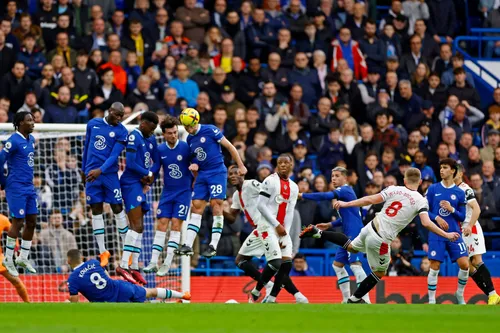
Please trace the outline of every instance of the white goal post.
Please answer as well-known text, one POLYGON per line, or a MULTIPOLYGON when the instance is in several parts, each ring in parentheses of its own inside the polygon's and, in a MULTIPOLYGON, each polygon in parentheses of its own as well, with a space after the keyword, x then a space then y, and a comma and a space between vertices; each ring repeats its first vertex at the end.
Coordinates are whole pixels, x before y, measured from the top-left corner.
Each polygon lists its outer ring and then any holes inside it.
MULTIPOLYGON (((35 154, 35 183, 40 209, 37 227, 30 256, 33 265, 38 271, 36 275, 20 271, 20 276, 27 288, 31 301, 38 302, 54 302, 68 300, 66 282, 68 270, 65 259, 66 251, 77 246, 87 258, 95 257, 98 253, 91 226, 91 215, 85 201, 84 188, 81 175, 81 162, 87 124, 35 124, 34 135, 36 139, 35 154), (61 211, 63 216, 62 225, 50 214, 56 210, 61 211)), ((145 274, 148 283, 147 287, 159 286, 182 291, 190 290, 190 257, 174 257, 171 271, 167 277, 159 278, 152 274, 145 274)), ((146 214, 142 252, 140 258, 141 267, 145 267, 149 262, 156 223, 156 209, 162 188, 163 180, 162 174, 153 185, 148 197, 152 210, 146 214)), ((106 244, 112 255, 108 268, 112 276, 121 255, 122 245, 119 238, 114 218, 109 207, 105 207, 106 233, 106 244)), ((0 303, 21 301, 14 288, 8 280, 0 275, 0 303)), ((0 124, 0 140, 2 144, 14 131, 12 123, 0 124)), ((3 191, 0 194, 0 214, 8 216, 8 209, 3 191)), ((129 132, 138 126, 129 124, 140 112, 133 114, 123 122, 129 132)), ((125 152, 119 160, 119 173, 123 172, 125 165, 125 152)), ((155 132, 158 143, 164 142, 160 127, 155 132)), ((179 125, 179 137, 185 140, 186 133, 183 127, 179 125)), ((5 249, 5 232, 0 231, 2 249, 5 249)), ((183 241, 187 226, 184 222, 182 236, 183 241)), ((160 259, 166 257, 166 247, 160 259)))

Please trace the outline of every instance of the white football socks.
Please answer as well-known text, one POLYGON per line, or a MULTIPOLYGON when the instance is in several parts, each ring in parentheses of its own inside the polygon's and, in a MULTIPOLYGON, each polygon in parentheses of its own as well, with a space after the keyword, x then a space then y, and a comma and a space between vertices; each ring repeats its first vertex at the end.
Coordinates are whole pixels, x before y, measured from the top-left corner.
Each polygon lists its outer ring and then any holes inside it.
POLYGON ((217 249, 217 246, 220 239, 221 238, 224 224, 224 220, 223 216, 213 216, 213 222, 212 227, 211 240, 210 245, 212 245, 214 249, 217 249))
POLYGON ((11 237, 7 236, 6 244, 5 259, 7 261, 13 261, 14 252, 16 244, 16 239, 11 237))
POLYGON ((429 304, 435 304, 436 302, 436 294, 438 279, 439 270, 434 270, 431 268, 429 272, 427 282, 428 280, 428 286, 429 304))
POLYGON ((138 235, 135 246, 135 252, 132 253, 132 263, 130 268, 134 270, 138 270, 139 268, 139 257, 141 252, 142 246, 142 239, 143 235, 142 233, 138 233, 138 235))
POLYGON ((122 257, 120 265, 120 267, 128 269, 128 264, 130 257, 135 251, 135 247, 139 234, 133 230, 129 229, 127 233, 125 238, 122 257))
POLYGON ((189 218, 189 219, 186 236, 186 240, 185 244, 189 247, 193 248, 193 243, 200 229, 201 223, 202 215, 194 213, 193 212, 189 218))
POLYGON ((21 243, 20 259, 27 260, 31 249, 32 241, 30 240, 25 240, 23 239, 21 243))
POLYGON ((105 241, 104 219, 102 214, 98 214, 100 215, 92 215, 92 223, 93 233, 97 242, 100 254, 106 252, 105 241))
POLYGON ((458 275, 458 284, 457 293, 458 295, 463 296, 466 285, 468 280, 469 274, 469 270, 464 270, 460 269, 458 275))
POLYGON ((124 210, 117 214, 115 214, 115 217, 119 234, 122 244, 124 243, 125 239, 128 229, 128 223, 126 214, 124 210))
POLYGON ((152 255, 150 263, 157 263, 158 261, 159 256, 163 251, 164 246, 166 237, 166 232, 158 231, 156 231, 155 234, 153 243, 152 248, 152 255))
POLYGON ((174 254, 174 249, 178 249, 181 235, 182 234, 178 231, 170 231, 169 242, 168 240, 167 251, 167 255, 164 261, 163 265, 168 266, 170 269, 174 254))
POLYGON ((351 296, 350 293, 350 282, 349 275, 345 268, 346 267, 338 267, 332 264, 332 266, 336 274, 338 280, 337 282, 338 286, 341 291, 343 299, 343 302, 347 302, 348 298, 351 296))

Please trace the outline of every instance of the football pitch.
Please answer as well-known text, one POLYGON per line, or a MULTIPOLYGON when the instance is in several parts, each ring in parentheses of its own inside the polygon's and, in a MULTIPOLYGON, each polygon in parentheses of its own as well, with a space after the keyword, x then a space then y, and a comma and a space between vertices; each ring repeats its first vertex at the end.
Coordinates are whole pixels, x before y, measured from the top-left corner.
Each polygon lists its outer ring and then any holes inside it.
POLYGON ((287 333, 304 332, 406 332, 430 333, 435 332, 464 332, 472 329, 477 332, 499 329, 500 306, 471 305, 467 306, 449 305, 387 305, 294 304, 100 304, 0 304, 0 332, 68 333, 91 332, 102 333, 145 332, 218 332, 282 332, 287 333))

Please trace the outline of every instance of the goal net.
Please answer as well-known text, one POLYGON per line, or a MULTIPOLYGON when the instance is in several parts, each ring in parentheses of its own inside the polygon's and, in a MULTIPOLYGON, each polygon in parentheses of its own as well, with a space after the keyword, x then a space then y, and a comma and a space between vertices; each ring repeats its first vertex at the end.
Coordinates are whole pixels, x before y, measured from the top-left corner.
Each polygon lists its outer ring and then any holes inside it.
MULTIPOLYGON (((85 189, 81 167, 85 138, 85 125, 36 124, 34 134, 36 139, 34 184, 38 195, 39 211, 36 230, 29 259, 38 272, 32 275, 19 268, 20 276, 26 287, 32 302, 62 302, 68 300, 67 280, 70 270, 66 262, 66 252, 76 247, 81 251, 85 260, 98 257, 98 248, 93 235, 90 208, 86 204, 85 189)), ((147 265, 151 257, 152 247, 156 225, 156 213, 163 182, 161 173, 146 196, 152 208, 145 216, 142 250, 139 261, 141 269, 147 265)), ((189 290, 190 258, 175 256, 169 276, 160 278, 152 274, 145 274, 148 283, 147 287, 160 287, 178 290, 189 290)), ((115 220, 109 205, 105 204, 104 210, 105 222, 105 244, 111 254, 110 263, 106 269, 113 278, 117 278, 115 269, 119 263, 123 246, 121 242, 115 220)), ((4 276, 0 276, 0 302, 17 302, 21 301, 14 287, 4 276)), ((1 124, 0 140, 3 144, 13 132, 12 124, 1 124)), ((8 217, 9 213, 4 191, 0 191, 0 214, 8 217)), ((119 174, 125 169, 125 152, 119 159, 119 174)), ((4 251, 7 231, 0 230, 2 250, 4 251)), ((157 131, 155 135, 159 144, 164 142, 161 132, 157 131)), ((158 263, 165 258, 166 245, 158 263)), ((127 128, 130 132, 135 126, 127 124, 127 128)), ((16 247, 16 256, 21 239, 16 247)), ((0 273, 3 268, 0 264, 0 273)))

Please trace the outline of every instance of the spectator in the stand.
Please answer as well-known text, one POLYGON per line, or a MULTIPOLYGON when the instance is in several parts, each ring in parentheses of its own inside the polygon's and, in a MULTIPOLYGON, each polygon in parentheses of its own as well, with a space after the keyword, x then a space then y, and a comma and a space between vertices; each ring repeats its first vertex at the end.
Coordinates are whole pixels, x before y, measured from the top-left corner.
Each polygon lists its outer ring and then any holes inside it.
POLYGON ((499 193, 497 192, 492 192, 489 186, 483 182, 483 178, 480 173, 474 173, 470 175, 470 183, 471 187, 474 191, 475 196, 478 203, 481 209, 481 214, 478 222, 480 223, 484 230, 488 231, 498 229, 498 226, 495 226, 492 222, 490 218, 497 215, 497 212, 494 193, 499 193))
POLYGON ((60 81, 54 77, 54 70, 52 64, 46 64, 42 70, 42 77, 37 80, 33 83, 33 87, 38 100, 40 105, 41 105, 45 108, 50 102, 50 93, 58 87, 60 81))
POLYGON ((500 146, 499 146, 495 148, 495 157, 493 162, 494 162, 495 171, 495 175, 498 177, 500 177, 500 146))
POLYGON ((446 88, 441 82, 439 74, 435 72, 431 72, 427 80, 427 84, 424 85, 424 88, 417 93, 425 100, 431 101, 437 110, 441 110, 445 107, 447 100, 448 93, 446 88))
POLYGON ((405 117, 403 123, 407 129, 411 123, 412 118, 420 114, 421 107, 423 102, 422 98, 414 93, 413 92, 410 81, 405 80, 399 81, 399 90, 401 98, 398 102, 403 110, 405 117))
POLYGON ((327 53, 327 47, 323 40, 317 38, 317 32, 314 23, 310 21, 306 23, 304 28, 305 38, 298 41, 296 45, 298 51, 306 54, 309 59, 312 59, 312 56, 315 50, 320 50, 327 53))
POLYGON ((136 20, 140 21, 143 25, 144 27, 148 27, 154 20, 154 16, 153 12, 149 10, 150 8, 150 1, 148 0, 135 0, 135 6, 134 10, 130 12, 129 16, 129 20, 136 20))
POLYGON ((20 44, 16 37, 12 34, 12 24, 10 20, 6 17, 5 17, 0 20, 0 29, 4 32, 6 40, 6 45, 12 49, 17 53, 20 49, 20 44))
POLYGON ((429 13, 429 9, 426 3, 420 0, 407 0, 402 2, 402 7, 404 14, 408 17, 409 21, 409 25, 408 34, 411 35, 414 33, 414 29, 413 29, 418 21, 422 22, 429 19, 430 14, 429 13))
POLYGON ((187 101, 189 107, 194 107, 196 104, 196 99, 199 93, 199 89, 195 81, 189 79, 189 70, 186 64, 181 63, 177 65, 176 72, 177 78, 171 81, 170 82, 170 87, 177 90, 178 97, 185 98, 187 101))
POLYGON ((84 52, 80 51, 77 56, 76 66, 72 68, 76 85, 80 87, 84 92, 89 92, 97 85, 98 81, 98 77, 95 71, 88 67, 88 55, 84 52))
MULTIPOLYGON (((84 91, 81 86, 77 85, 74 80, 74 74, 70 67, 63 67, 61 71, 61 78, 62 84, 70 89, 71 95, 72 105, 76 107, 80 111, 88 107, 90 100, 89 96, 91 91, 84 91)), ((54 93, 51 95, 55 97, 54 93)))
POLYGON ((295 47, 292 45, 291 34, 290 30, 283 28, 278 31, 278 36, 276 46, 271 47, 271 51, 279 54, 281 58, 281 64, 283 67, 288 69, 293 67, 295 59, 296 51, 295 47))
POLYGON ((398 164, 395 158, 395 151, 393 148, 389 147, 385 147, 382 154, 381 160, 380 167, 385 175, 392 175, 397 174, 398 170, 398 164))
POLYGON ((365 3, 357 2, 354 6, 353 14, 347 16, 346 20, 345 25, 351 31, 353 39, 358 41, 363 38, 365 25, 367 21, 366 11, 366 7, 365 3))
POLYGON ((394 129, 390 128, 391 123, 390 122, 390 117, 387 112, 381 111, 376 116, 376 124, 375 139, 380 142, 381 142, 383 146, 388 146, 397 149, 399 146, 399 135, 394 129))
POLYGON ((337 106, 340 105, 345 104, 349 102, 349 96, 342 92, 342 83, 338 77, 335 73, 329 73, 326 77, 327 90, 324 95, 325 97, 329 98, 333 105, 337 106))
POLYGON ((365 121, 366 117, 365 112, 366 107, 363 101, 362 95, 357 83, 354 77, 354 73, 349 67, 341 72, 340 78, 342 82, 341 94, 343 94, 348 97, 348 102, 351 111, 351 115, 359 122, 365 121))
POLYGON ((103 58, 107 60, 109 63, 110 59, 110 55, 112 51, 116 51, 120 52, 121 57, 121 61, 120 65, 123 67, 126 63, 125 60, 129 51, 123 47, 122 47, 120 38, 118 34, 114 33, 107 35, 107 42, 103 52, 103 58))
POLYGON ((91 20, 88 21, 84 23, 85 31, 85 35, 91 35, 92 33, 93 26, 93 22, 98 19, 102 19, 105 23, 105 32, 107 33, 111 33, 112 29, 111 25, 107 22, 106 23, 106 18, 102 9, 102 6, 99 4, 95 4, 93 5, 89 5, 90 9, 90 14, 91 20))
POLYGON ((240 24, 240 18, 238 12, 235 10, 229 10, 226 15, 226 22, 223 27, 223 32, 225 36, 231 38, 234 44, 235 54, 240 55, 244 59, 246 59, 247 52, 245 32, 241 29, 240 24))
MULTIPOLYGON (((500 106, 498 106, 494 104, 493 104, 489 107, 488 111, 489 115, 489 119, 486 122, 483 128, 483 133, 484 131, 487 136, 487 133, 491 130, 500 130, 500 106)), ((500 88, 498 88, 494 90, 494 98, 500 98, 500 88), (495 95, 498 95, 498 97, 496 96, 495 95)))
POLYGON ((363 169, 359 173, 359 181, 362 188, 365 188, 368 182, 373 181, 373 179, 375 172, 380 171, 379 164, 379 160, 378 153, 370 151, 366 154, 363 165, 363 169))
POLYGON ((43 119, 45 123, 76 123, 78 116, 78 110, 72 105, 71 96, 71 92, 69 88, 65 86, 61 86, 58 90, 57 94, 57 98, 54 104, 50 104, 46 107, 46 111, 43 119))
POLYGON ((439 119, 441 123, 441 124, 444 128, 452 118, 456 108, 460 102, 457 96, 450 94, 448 97, 447 102, 445 107, 439 114, 439 119))
MULTIPOLYGON (((176 89, 172 88, 167 88, 164 94, 164 100, 160 108, 162 110, 167 114, 168 114, 174 117, 178 117, 182 111, 179 106, 177 102, 177 93, 176 89)), ((202 117, 202 115, 199 116, 202 117)))
POLYGON ((187 52, 186 56, 182 58, 179 62, 180 65, 180 63, 185 64, 188 68, 190 76, 193 76, 200 68, 199 47, 197 43, 195 42, 190 42, 188 45, 187 52))
POLYGON ((227 7, 227 5, 226 0, 215 0, 214 7, 214 11, 210 13, 210 21, 211 25, 216 26, 219 28, 223 28, 224 24, 226 23, 225 19, 225 15, 227 7))
POLYGON ((445 127, 442 131, 442 139, 448 146, 449 152, 449 156, 457 161, 462 161, 465 165, 467 162, 467 152, 464 148, 457 144, 457 136, 455 130, 450 127, 445 127))
POLYGON ((414 25, 415 28, 414 33, 421 37, 422 43, 422 54, 429 59, 434 59, 439 53, 439 46, 429 33, 428 33, 426 24, 423 19, 417 19, 414 25))
POLYGON ((45 51, 45 42, 42 36, 42 32, 41 28, 37 25, 33 25, 32 19, 29 13, 22 13, 20 16, 20 26, 14 29, 12 33, 20 42, 29 34, 33 36, 36 42, 35 44, 37 49, 40 51, 45 51))
POLYGON ((301 0, 290 0, 289 5, 284 14, 285 19, 292 34, 292 38, 296 40, 303 38, 303 33, 305 25, 308 19, 301 7, 301 0))
POLYGON ((452 71, 454 67, 453 65, 452 58, 452 52, 451 45, 447 44, 441 44, 439 57, 436 57, 433 62, 432 66, 432 70, 436 72, 441 76, 443 73, 451 70, 452 71))
POLYGON ((57 43, 56 48, 52 50, 47 54, 47 58, 50 63, 56 55, 62 56, 64 61, 65 65, 71 67, 76 64, 76 60, 77 52, 69 46, 69 38, 67 32, 58 32, 56 42, 57 43))
POLYGON ((58 25, 56 23, 58 14, 57 11, 53 5, 53 1, 49 0, 41 0, 41 5, 36 12, 33 17, 33 21, 37 23, 41 27, 44 40, 46 42, 50 39, 51 35, 58 25))
POLYGON ((448 91, 450 95, 456 95, 460 101, 466 101, 470 104, 475 107, 480 107, 480 97, 478 91, 466 81, 466 73, 463 67, 457 68, 453 70, 455 81, 449 88, 448 91))
POLYGON ((382 71, 384 67, 387 54, 386 53, 386 48, 382 40, 377 37, 376 32, 376 22, 370 19, 369 18, 366 22, 364 29, 364 37, 359 40, 360 51, 364 54, 366 60, 367 66, 369 71, 382 71))
POLYGON ((331 70, 335 71, 338 66, 339 59, 344 58, 347 62, 351 70, 353 70, 356 80, 366 80, 368 72, 368 69, 362 52, 357 41, 351 39, 351 33, 349 29, 344 27, 340 30, 339 39, 332 42, 332 47, 330 55, 331 61, 331 70))
MULTIPOLYGON (((75 32, 78 37, 83 37, 85 34, 85 25, 89 20, 89 10, 88 5, 83 3, 83 0, 72 0, 71 4, 73 21, 71 25, 75 32)), ((123 14, 122 10, 121 12, 122 16, 123 14)))
POLYGON ((237 110, 239 109, 244 111, 245 107, 240 101, 236 100, 235 95, 235 93, 233 89, 230 85, 225 85, 223 88, 222 97, 223 105, 227 112, 229 119, 235 120, 235 115, 237 110))
POLYGON ((88 6, 90 6, 99 5, 102 10, 103 15, 104 19, 109 19, 113 14, 116 10, 116 0, 87 0, 86 2, 88 6))
POLYGON ((338 125, 338 123, 332 111, 332 104, 329 98, 323 97, 319 99, 317 107, 318 112, 308 119, 308 127, 310 132, 311 144, 311 149, 315 152, 319 152, 328 140, 328 136, 331 130, 338 125))
POLYGON ((421 172, 422 178, 424 179, 429 178, 433 181, 431 182, 436 182, 437 180, 434 173, 433 169, 429 166, 427 164, 427 158, 423 151, 417 151, 415 154, 414 162, 411 166, 418 168, 421 172))
POLYGON ((473 143, 473 133, 469 132, 463 132, 459 140, 459 142, 460 146, 461 146, 467 150, 471 150, 469 149, 474 146, 473 143))
POLYGON ((0 96, 8 98, 11 102, 9 111, 13 114, 17 112, 17 111, 22 105, 27 91, 31 90, 32 84, 32 80, 27 76, 25 64, 19 61, 16 61, 13 66, 10 73, 8 73, 2 77, 0 84, 0 96))
POLYGON ((137 82, 137 88, 132 91, 128 96, 126 100, 127 104, 132 106, 137 104, 141 102, 147 105, 149 110, 156 111, 159 107, 159 103, 155 96, 150 89, 151 83, 151 79, 146 75, 141 75, 137 82))
POLYGON ((162 8, 161 8, 156 11, 155 16, 155 21, 149 29, 151 34, 152 39, 156 42, 161 41, 163 41, 168 35, 169 31, 167 21, 168 23, 168 13, 166 9, 162 8))
POLYGON ((284 101, 277 96, 277 92, 275 84, 271 81, 267 81, 263 86, 262 95, 255 99, 254 104, 258 111, 261 118, 263 119, 270 113, 277 113, 278 109, 284 101))
POLYGON ((238 85, 236 92, 237 99, 242 102, 246 107, 250 106, 261 91, 261 87, 264 81, 262 74, 261 62, 258 57, 254 57, 249 60, 249 66, 244 70, 244 74, 241 79, 238 85))
POLYGON ((395 32, 394 26, 391 24, 386 24, 384 27, 380 38, 384 44, 385 48, 385 55, 387 59, 393 57, 397 58, 402 56, 403 51, 402 50, 401 42, 398 35, 395 32))
POLYGON ((268 0, 262 4, 266 14, 266 18, 270 23, 274 30, 277 31, 281 28, 286 26, 288 24, 285 20, 284 15, 280 7, 280 0, 268 0))
POLYGON ((304 168, 309 168, 314 169, 313 161, 307 157, 308 150, 307 146, 307 142, 303 141, 304 140, 298 139, 293 145, 294 167, 293 172, 295 176, 304 168))
POLYGON ((121 65, 122 62, 121 57, 121 52, 117 50, 110 51, 109 62, 104 64, 100 68, 100 70, 104 70, 108 68, 112 69, 114 74, 114 79, 113 83, 118 90, 120 90, 123 95, 125 94, 127 89, 128 75, 121 65))
POLYGON ((203 41, 204 33, 204 26, 210 23, 210 13, 206 9, 202 8, 196 7, 196 0, 184 0, 184 6, 177 8, 175 15, 176 19, 180 21, 184 27, 186 37, 199 43, 200 45, 203 41))
POLYGON ((353 152, 355 147, 361 140, 358 130, 357 122, 353 117, 349 117, 341 123, 341 133, 340 142, 346 146, 346 151, 349 158, 353 152))
POLYGON ((37 102, 37 98, 35 92, 32 90, 28 90, 30 91, 27 91, 24 99, 24 103, 21 107, 17 112, 25 111, 26 112, 32 112, 35 110, 41 111, 42 117, 45 112, 45 111, 37 102))
POLYGON ((278 90, 281 95, 287 95, 289 88, 287 76, 287 69, 281 67, 281 58, 279 53, 273 52, 268 55, 268 66, 262 69, 262 76, 265 82, 272 82, 278 90))
MULTIPOLYGON (((213 105, 219 104, 223 102, 221 95, 223 91, 223 86, 230 84, 227 80, 227 73, 221 68, 219 67, 214 69, 212 74, 212 78, 206 86, 205 89, 208 93, 210 97, 210 100, 213 105)), ((239 97, 238 100, 242 101, 239 97)), ((200 61, 200 65, 202 64, 200 61)), ((197 78, 192 78, 195 79, 197 78)))
POLYGON ((418 64, 423 63, 430 67, 430 61, 423 55, 421 51, 422 47, 422 38, 418 35, 414 35, 409 39, 410 47, 410 52, 402 56, 401 61, 401 66, 411 77, 417 68, 418 64))
POLYGON ((386 113, 392 118, 395 123, 400 123, 403 117, 403 113, 401 109, 398 104, 390 100, 390 97, 385 89, 380 89, 378 92, 377 99, 375 102, 371 103, 367 106, 367 119, 371 124, 376 125, 376 118, 377 114, 382 113, 386 113))
POLYGON ((480 149, 481 159, 484 161, 493 161, 494 159, 494 153, 495 149, 499 146, 500 142, 500 131, 496 130, 491 130, 488 132, 487 141, 487 145, 480 149))
POLYGON ((456 22, 456 12, 455 5, 453 0, 430 0, 427 2, 429 9, 430 17, 428 23, 430 32, 437 43, 441 43, 441 38, 445 38, 447 43, 451 44, 453 40, 455 34, 456 22))
POLYGON ((246 39, 247 37, 249 56, 254 57, 261 59, 268 52, 269 46, 275 42, 276 38, 275 33, 271 25, 265 21, 265 14, 263 8, 255 8, 252 15, 252 24, 246 28, 246 39))
MULTIPOLYGON (((443 72, 441 78, 443 84, 447 87, 451 86, 455 81, 454 73, 454 69, 464 67, 464 59, 462 54, 461 53, 457 53, 451 58, 452 66, 452 67, 443 72)), ((475 87, 474 79, 471 72, 466 72, 466 81, 473 87, 475 87)))
POLYGON ((303 87, 297 83, 293 84, 290 90, 290 97, 286 106, 289 110, 289 114, 294 117, 298 119, 302 127, 307 127, 310 116, 309 106, 304 102, 304 94, 305 92, 303 87))
POLYGON ((321 95, 325 94, 326 88, 326 76, 328 75, 329 71, 328 65, 326 63, 326 55, 324 51, 322 50, 317 50, 313 52, 312 63, 313 61, 313 66, 316 70, 321 88, 321 95))
MULTIPOLYGON (((96 50, 91 51, 89 55, 89 67, 95 70, 97 70, 100 66, 104 64, 104 59, 102 56, 102 51, 98 49, 94 49, 96 50)), ((57 75, 57 68, 54 64, 54 61, 52 61, 52 65, 54 65, 54 70, 57 75)), ((53 57, 55 58, 60 57, 62 58, 62 56, 57 55, 53 57)))
MULTIPOLYGON (((491 11, 484 22, 484 27, 487 28, 497 29, 500 28, 500 11, 497 7, 496 9, 491 11)), ((487 44, 485 52, 485 56, 488 58, 496 57, 500 56, 500 41, 491 41, 487 42, 487 44)), ((498 34, 490 34, 494 35, 498 36, 498 34)), ((495 4, 497 6, 496 1, 495 4)))
POLYGON ((200 123, 205 124, 214 122, 213 121, 213 119, 212 108, 210 104, 210 100, 208 94, 203 91, 199 93, 197 100, 197 104, 194 108, 199 112, 200 116, 200 123))
POLYGON ((418 94, 424 89, 427 83, 427 80, 430 75, 430 70, 427 64, 423 63, 419 63, 417 66, 415 71, 412 76, 411 80, 412 86, 414 91, 418 94))
POLYGON ((234 122, 230 121, 228 121, 228 118, 227 113, 223 106, 219 105, 218 104, 215 108, 213 116, 214 121, 214 125, 221 131, 228 140, 232 140, 236 135, 236 130, 234 124, 234 122))
POLYGON ((45 57, 42 52, 35 48, 35 37, 30 34, 26 34, 23 40, 23 47, 17 55, 17 60, 22 62, 26 65, 27 69, 27 73, 29 77, 33 80, 35 80, 41 76, 41 71, 44 65, 47 61, 45 57))
POLYGON ((136 20, 131 20, 129 26, 130 32, 122 38, 122 43, 125 48, 136 53, 138 58, 138 65, 142 68, 148 68, 151 61, 152 54, 155 46, 155 42, 151 40, 149 34, 143 27, 140 21, 136 20))
POLYGON ((339 161, 345 161, 346 148, 344 144, 340 142, 340 130, 337 128, 331 128, 328 136, 323 141, 318 153, 318 162, 321 173, 327 177, 329 177, 332 169, 336 166, 339 161))
POLYGON ((481 173, 483 162, 481 158, 479 148, 476 146, 472 146, 468 151, 468 159, 467 168, 466 170, 469 177, 474 173, 481 173))
MULTIPOLYGON (((177 20, 170 22, 170 35, 166 36, 163 42, 164 42, 168 48, 169 55, 173 56, 177 60, 185 56, 187 52, 187 48, 190 41, 188 37, 184 36, 184 30, 183 23, 177 20)), ((198 45, 202 45, 199 43, 198 41, 198 45)))
POLYGON ((465 101, 457 106, 454 111, 453 117, 448 121, 447 125, 455 130, 457 137, 461 137, 464 132, 472 132, 472 126, 474 126, 484 118, 484 114, 476 108, 472 107, 465 101))
POLYGON ((87 53, 95 49, 99 49, 103 52, 106 48, 106 38, 105 21, 99 17, 92 22, 92 33, 89 35, 84 37, 83 42, 83 47, 87 53))
POLYGON ((114 71, 110 68, 106 68, 101 71, 100 74, 102 84, 93 87, 92 100, 93 106, 97 107, 103 110, 108 110, 113 103, 118 102, 123 103, 124 97, 121 91, 117 89, 113 83, 114 79, 114 71))
POLYGON ((287 121, 286 127, 286 133, 279 138, 275 144, 276 148, 276 151, 280 154, 289 152, 293 150, 295 143, 302 142, 307 148, 307 138, 305 134, 301 132, 300 122, 296 118, 292 118, 287 121))
POLYGON ((293 266, 291 271, 290 272, 290 276, 315 276, 316 274, 314 270, 310 267, 309 267, 305 257, 306 256, 301 253, 297 253, 294 258, 293 261, 293 266))
MULTIPOLYGON (((221 31, 218 27, 213 26, 209 28, 205 34, 203 46, 203 51, 208 53, 212 58, 220 57, 221 47, 221 42, 223 38, 221 31)), ((215 66, 221 66, 220 65, 215 66)))
POLYGON ((82 43, 82 41, 80 37, 76 35, 73 28, 71 26, 71 17, 69 14, 65 13, 65 14, 60 15, 57 20, 57 29, 55 29, 55 35, 60 32, 65 32, 68 34, 69 42, 70 47, 76 50, 77 50, 81 49, 82 43))
POLYGON ((374 139, 374 132, 372 126, 368 124, 364 124, 360 126, 361 130, 361 141, 355 145, 352 155, 353 155, 353 164, 356 168, 358 175, 365 174, 365 169, 364 162, 366 157, 369 152, 376 152, 378 159, 382 151, 383 147, 382 143, 374 139))
POLYGON ((69 273, 70 269, 66 262, 67 260, 66 254, 71 249, 76 249, 77 245, 75 237, 72 233, 65 229, 63 225, 64 219, 63 215, 59 209, 53 209, 50 216, 49 222, 49 226, 41 231, 39 238, 39 242, 45 246, 49 247, 58 273, 69 273))
POLYGON ((334 37, 334 30, 335 28, 331 26, 327 20, 326 16, 322 11, 318 10, 317 10, 311 14, 312 19, 317 30, 317 37, 321 40, 328 45, 330 42, 334 37))
POLYGON ((388 24, 392 25, 394 21, 399 14, 403 14, 403 9, 402 2, 399 0, 394 0, 391 2, 391 6, 388 13, 386 17, 381 20, 379 26, 379 30, 383 30, 386 25, 388 24))

